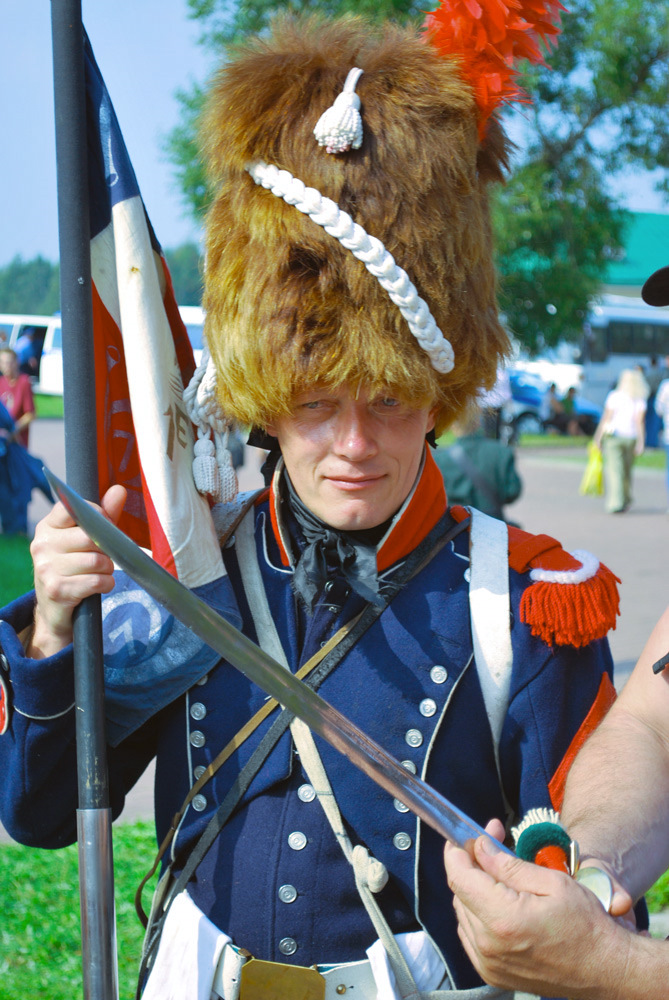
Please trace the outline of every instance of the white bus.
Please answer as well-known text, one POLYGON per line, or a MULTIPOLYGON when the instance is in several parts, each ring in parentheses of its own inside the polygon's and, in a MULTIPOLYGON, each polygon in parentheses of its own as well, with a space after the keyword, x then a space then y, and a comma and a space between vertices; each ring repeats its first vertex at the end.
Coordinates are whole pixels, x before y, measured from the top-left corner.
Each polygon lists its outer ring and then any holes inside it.
POLYGON ((659 308, 649 306, 640 298, 608 294, 604 294, 592 302, 584 331, 581 360, 584 378, 583 389, 585 395, 601 405, 623 369, 639 365, 647 369, 653 355, 661 363, 669 354, 669 307, 659 308))
MULTIPOLYGON (((60 316, 45 316, 25 314, 0 314, 0 338, 3 342, 2 333, 10 347, 14 348, 21 336, 30 330, 36 339, 39 350, 39 361, 37 371, 30 374, 33 378, 33 391, 49 395, 63 395, 62 338, 61 321, 60 316)), ((203 329, 204 313, 200 306, 180 306, 179 310, 193 347, 196 363, 199 363, 203 346, 203 329)))

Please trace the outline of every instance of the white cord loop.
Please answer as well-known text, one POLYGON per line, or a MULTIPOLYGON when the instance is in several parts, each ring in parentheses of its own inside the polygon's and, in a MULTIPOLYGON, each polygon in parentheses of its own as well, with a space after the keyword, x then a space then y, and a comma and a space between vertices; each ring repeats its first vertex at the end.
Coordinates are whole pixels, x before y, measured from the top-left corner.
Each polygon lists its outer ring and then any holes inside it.
POLYGON ((214 503, 226 503, 234 500, 238 491, 238 482, 228 445, 231 423, 222 412, 216 398, 216 373, 213 361, 205 348, 202 359, 183 395, 188 415, 197 428, 197 439, 194 446, 193 477, 196 488, 201 495, 210 497, 214 503))
POLYGON ((354 90, 363 71, 354 67, 349 72, 342 92, 336 98, 334 104, 322 114, 313 131, 319 145, 325 147, 328 154, 337 154, 360 148, 363 136, 362 120, 360 114, 360 99, 354 90))
POLYGON ((257 160, 246 168, 253 180, 308 216, 354 254, 377 279, 400 310, 419 346, 428 354, 433 368, 441 374, 447 374, 454 368, 454 354, 452 346, 439 329, 426 303, 418 294, 407 273, 397 265, 394 259, 377 238, 371 236, 334 202, 320 194, 316 189, 307 187, 289 172, 257 160))
POLYGON ((384 864, 373 857, 363 845, 355 845, 352 851, 351 860, 354 870, 356 881, 366 887, 375 894, 380 892, 388 882, 389 874, 384 864))

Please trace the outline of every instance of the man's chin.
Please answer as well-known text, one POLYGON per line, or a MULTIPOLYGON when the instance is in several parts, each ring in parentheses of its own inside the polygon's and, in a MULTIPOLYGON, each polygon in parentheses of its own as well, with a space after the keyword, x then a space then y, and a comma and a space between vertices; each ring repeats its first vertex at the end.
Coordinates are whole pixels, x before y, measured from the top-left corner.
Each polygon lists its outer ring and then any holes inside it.
POLYGON ((384 510, 378 503, 371 503, 360 500, 354 501, 348 500, 343 503, 330 503, 319 512, 314 511, 321 519, 331 527, 340 531, 359 531, 373 529, 388 519, 392 512, 385 515, 384 510))

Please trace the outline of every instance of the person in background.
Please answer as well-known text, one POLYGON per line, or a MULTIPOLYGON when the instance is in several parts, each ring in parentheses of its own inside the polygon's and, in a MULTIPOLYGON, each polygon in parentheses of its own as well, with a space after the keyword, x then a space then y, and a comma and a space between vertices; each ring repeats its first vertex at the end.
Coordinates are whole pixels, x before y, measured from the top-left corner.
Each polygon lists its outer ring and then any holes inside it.
MULTIPOLYGON (((663 377, 658 387, 654 404, 654 408, 662 424, 661 441, 664 447, 667 461, 667 490, 669 496, 669 355, 665 360, 664 368, 660 370, 663 377)), ((664 267, 655 272, 644 285, 642 291, 642 297, 650 305, 659 307, 669 305, 669 267, 664 267)))
POLYGON ((481 413, 477 406, 473 406, 451 427, 456 437, 455 443, 449 447, 437 447, 434 457, 443 477, 449 502, 474 507, 494 517, 504 520, 504 506, 514 501, 521 495, 522 484, 515 465, 514 451, 500 442, 485 437, 481 427, 481 413))
POLYGON ((15 438, 27 451, 29 444, 29 426, 35 415, 35 406, 30 378, 19 370, 19 363, 17 353, 10 348, 0 346, 0 399, 9 412, 14 424, 14 432, 15 438))
POLYGON ((539 416, 542 422, 544 429, 549 430, 553 429, 559 431, 561 430, 561 419, 563 415, 563 409, 562 404, 557 392, 557 387, 555 383, 551 383, 542 397, 539 412, 539 416))
POLYGON ((480 407, 483 432, 487 438, 498 440, 500 437, 504 406, 512 400, 512 391, 508 371, 504 368, 499 368, 497 374, 496 381, 492 389, 483 391, 479 395, 478 402, 480 407))
POLYGON ((39 361, 42 345, 42 340, 38 332, 38 329, 32 326, 26 326, 21 335, 17 340, 15 346, 20 371, 25 375, 37 377, 39 368, 39 361))
POLYGON ((659 365, 657 357, 654 355, 650 357, 648 368, 643 373, 649 388, 645 421, 645 433, 646 447, 655 448, 659 446, 661 432, 663 428, 662 417, 655 405, 658 390, 660 385, 667 377, 669 373, 665 367, 659 365))
POLYGON ((577 389, 575 386, 570 386, 562 400, 562 406, 565 423, 565 433, 571 436, 587 436, 589 429, 591 433, 591 418, 586 415, 578 412, 576 399, 577 389))
POLYGON ((34 489, 38 489, 53 503, 53 498, 43 471, 42 461, 28 453, 24 447, 17 442, 15 425, 8 410, 0 400, 0 525, 3 534, 28 534, 28 507, 34 489))
POLYGON ((632 503, 632 470, 635 458, 643 453, 645 444, 645 418, 648 387, 641 371, 634 369, 626 369, 621 372, 616 387, 606 397, 604 412, 593 438, 594 443, 603 450, 605 489, 605 508, 608 513, 625 513, 632 503))
POLYGON ((655 411, 659 419, 661 428, 660 435, 660 439, 665 451, 666 459, 667 488, 668 500, 668 512, 669 510, 669 377, 660 383, 656 396, 654 404, 655 411))

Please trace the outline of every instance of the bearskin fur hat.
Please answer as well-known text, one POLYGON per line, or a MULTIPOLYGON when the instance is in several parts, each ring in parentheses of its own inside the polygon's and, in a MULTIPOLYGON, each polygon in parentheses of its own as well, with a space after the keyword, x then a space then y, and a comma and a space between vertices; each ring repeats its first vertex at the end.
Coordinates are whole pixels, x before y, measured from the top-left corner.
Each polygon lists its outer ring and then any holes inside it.
POLYGON ((295 395, 318 382, 335 388, 345 383, 389 392, 417 405, 438 405, 437 431, 446 427, 483 385, 489 388, 509 344, 498 316, 488 193, 489 184, 502 180, 508 146, 498 120, 490 118, 481 138, 472 88, 462 79, 457 60, 441 57, 420 32, 392 25, 376 26, 357 18, 328 21, 312 17, 279 19, 270 36, 253 40, 234 52, 213 82, 203 125, 203 147, 215 197, 207 219, 205 288, 206 338, 216 369, 218 400, 225 414, 242 424, 260 426, 289 411, 295 395), (410 278, 454 350, 455 366, 447 375, 435 370, 398 308, 360 260, 306 215, 254 181, 245 168, 259 159, 287 171, 334 202, 383 244, 410 278), (334 156, 319 145, 312 131, 323 112, 333 104, 353 66, 364 70, 356 88, 361 104, 363 136, 361 147, 334 156))

